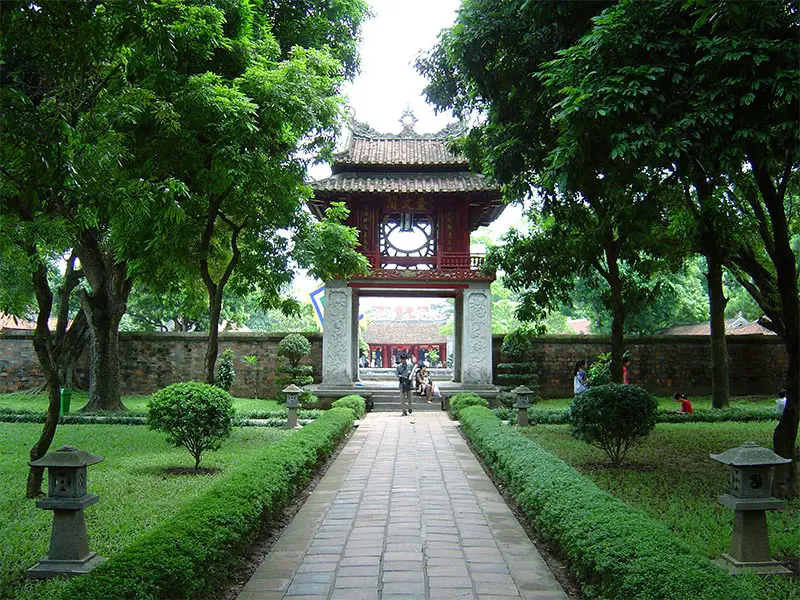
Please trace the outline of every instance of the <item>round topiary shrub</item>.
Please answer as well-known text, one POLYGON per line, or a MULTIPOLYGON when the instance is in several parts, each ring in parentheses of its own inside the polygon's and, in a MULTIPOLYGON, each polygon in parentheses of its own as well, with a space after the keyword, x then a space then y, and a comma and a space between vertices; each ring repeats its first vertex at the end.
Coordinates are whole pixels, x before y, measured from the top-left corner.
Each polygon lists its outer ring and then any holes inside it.
POLYGON ((187 382, 170 385, 152 395, 147 404, 148 411, 146 423, 149 429, 168 433, 167 441, 176 447, 185 447, 195 459, 195 469, 199 468, 201 454, 207 450, 218 450, 223 440, 231 435, 234 414, 233 401, 229 393, 217 387, 202 383, 187 382))
POLYGON ((572 436, 589 444, 602 449, 614 465, 619 465, 623 460, 629 448, 646 437, 655 428, 657 408, 657 401, 643 388, 630 385, 608 384, 591 388, 574 399, 569 410, 569 418, 572 436))
POLYGON ((310 354, 311 350, 311 345, 307 338, 300 334, 293 333, 286 336, 279 342, 278 347, 277 354, 289 361, 291 367, 297 367, 302 358, 310 354))

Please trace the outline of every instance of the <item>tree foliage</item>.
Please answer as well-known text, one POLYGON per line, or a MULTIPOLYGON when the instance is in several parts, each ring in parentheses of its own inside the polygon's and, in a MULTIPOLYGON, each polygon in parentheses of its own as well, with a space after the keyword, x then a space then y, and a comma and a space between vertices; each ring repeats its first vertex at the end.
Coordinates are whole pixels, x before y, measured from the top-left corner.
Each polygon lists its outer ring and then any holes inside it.
POLYGON ((622 323, 627 312, 621 266, 635 270, 638 265, 670 257, 660 244, 671 236, 677 241, 667 250, 677 259, 687 251, 701 252, 707 259, 716 404, 727 400, 723 273, 726 266, 761 306, 770 327, 784 338, 789 358, 786 387, 790 398, 774 436, 775 450, 783 456, 793 455, 800 412, 800 302, 798 298, 798 258, 790 241, 797 217, 796 183, 799 157, 800 57, 796 1, 738 2, 659 0, 646 3, 630 0, 613 3, 473 0, 465 2, 454 26, 443 33, 436 48, 417 64, 431 78, 427 96, 441 108, 454 108, 459 114, 480 113, 478 124, 461 145, 477 165, 504 185, 509 198, 522 198, 534 188, 541 189, 543 216, 530 239, 523 235, 510 238, 508 253, 518 259, 519 288, 530 289, 531 308, 541 285, 553 288, 539 294, 544 302, 563 301, 570 283, 565 274, 593 265, 609 285, 612 313, 612 375, 619 381, 622 323), (562 254, 528 256, 545 248, 562 254))

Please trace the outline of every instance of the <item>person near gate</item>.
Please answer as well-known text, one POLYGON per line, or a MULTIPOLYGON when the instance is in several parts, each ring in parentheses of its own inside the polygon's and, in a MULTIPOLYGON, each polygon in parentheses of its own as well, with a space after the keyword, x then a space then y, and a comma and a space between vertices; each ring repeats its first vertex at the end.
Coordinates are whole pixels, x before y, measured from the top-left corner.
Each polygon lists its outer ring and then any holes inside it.
POLYGON ((413 412, 412 405, 412 397, 413 381, 411 377, 412 368, 408 361, 408 357, 405 351, 399 355, 400 361, 396 366, 396 374, 399 380, 400 398, 402 409, 402 414, 404 416, 413 412))
POLYGON ((428 372, 427 367, 423 365, 417 372, 416 377, 416 385, 418 394, 425 396, 427 403, 432 403, 433 389, 433 384, 428 372))

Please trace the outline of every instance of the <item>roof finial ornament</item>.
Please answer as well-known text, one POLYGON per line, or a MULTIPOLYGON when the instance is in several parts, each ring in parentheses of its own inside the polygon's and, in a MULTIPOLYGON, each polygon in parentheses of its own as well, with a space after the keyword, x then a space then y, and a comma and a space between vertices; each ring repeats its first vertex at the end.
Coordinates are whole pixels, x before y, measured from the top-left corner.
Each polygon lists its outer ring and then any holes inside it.
POLYGON ((407 104, 399 120, 399 121, 403 128, 398 137, 413 136, 417 135, 414 128, 418 120, 415 116, 411 107, 410 104, 407 104))

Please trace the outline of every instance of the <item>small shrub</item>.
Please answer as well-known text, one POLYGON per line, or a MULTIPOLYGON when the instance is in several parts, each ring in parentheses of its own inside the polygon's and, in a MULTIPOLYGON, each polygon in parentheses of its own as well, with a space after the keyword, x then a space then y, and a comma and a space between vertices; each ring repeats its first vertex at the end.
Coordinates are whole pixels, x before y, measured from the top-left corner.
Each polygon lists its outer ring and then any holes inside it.
POLYGON ((574 399, 569 410, 569 417, 572 436, 589 444, 602 449, 614 465, 619 465, 630 447, 648 435, 655 426, 658 406, 656 400, 645 390, 638 386, 615 384, 609 384, 597 387, 593 387, 574 399))
POLYGON ((223 390, 228 391, 231 389, 235 378, 235 371, 233 365, 235 356, 233 352, 230 348, 226 348, 223 352, 217 366, 215 385, 223 390))
POLYGON ((521 361, 529 354, 533 347, 531 339, 531 332, 523 327, 507 334, 504 338, 501 348, 501 352, 515 360, 521 361))
POLYGON ((587 370, 587 376, 589 381, 589 385, 595 387, 608 384, 612 381, 610 368, 611 358, 610 352, 608 352, 599 354, 589 367, 587 370))
POLYGON ((352 395, 345 396, 337 400, 332 403, 332 408, 349 408, 353 413, 355 419, 361 419, 366 411, 366 404, 365 400, 362 396, 355 394, 350 394, 352 395))
POLYGON ((230 436, 234 414, 232 397, 227 392, 216 387, 201 383, 177 383, 169 386, 155 393, 148 402, 147 425, 149 429, 168 433, 167 441, 177 447, 185 447, 195 459, 195 470, 199 467, 202 453, 207 450, 218 450, 222 440, 230 436))
POLYGON ((293 367, 297 367, 301 359, 311 353, 311 345, 307 338, 300 334, 294 333, 286 336, 279 342, 277 352, 278 356, 282 357, 288 360, 289 364, 293 367))
POLYGON ((489 404, 487 400, 472 392, 461 392, 452 396, 449 401, 450 412, 453 418, 457 420, 459 419, 460 411, 469 406, 483 406, 488 408, 489 404))

